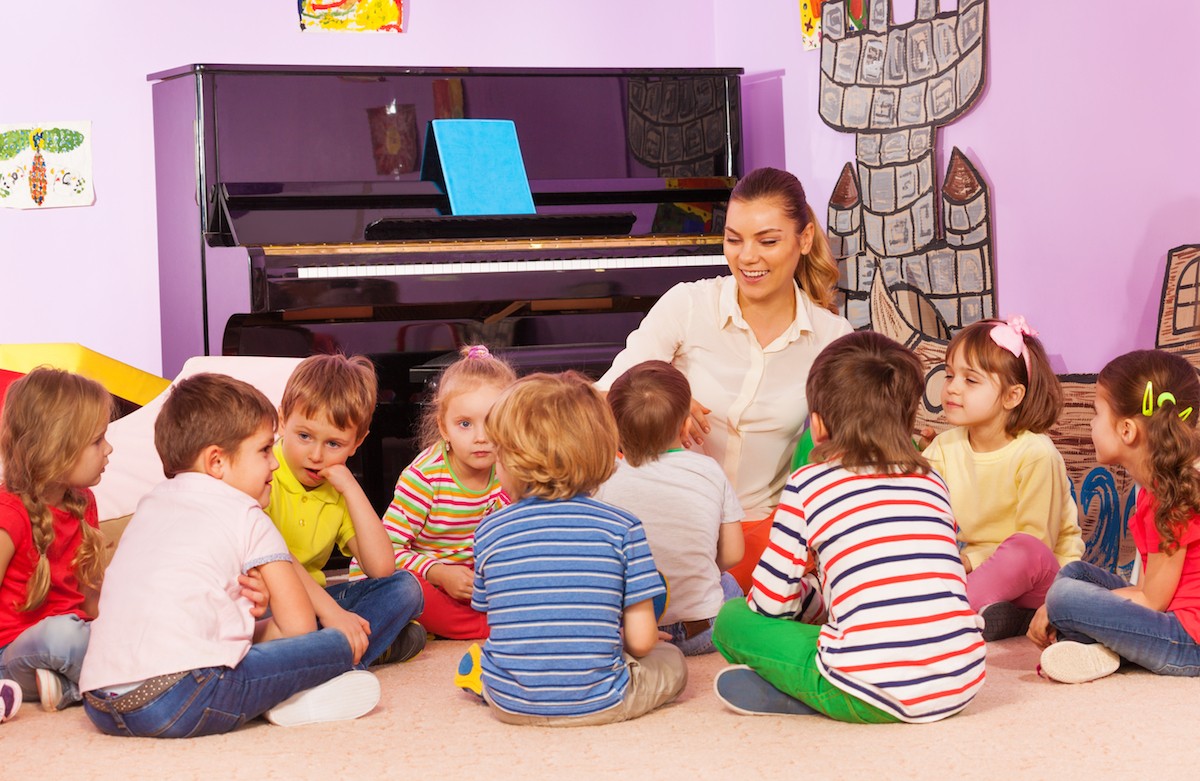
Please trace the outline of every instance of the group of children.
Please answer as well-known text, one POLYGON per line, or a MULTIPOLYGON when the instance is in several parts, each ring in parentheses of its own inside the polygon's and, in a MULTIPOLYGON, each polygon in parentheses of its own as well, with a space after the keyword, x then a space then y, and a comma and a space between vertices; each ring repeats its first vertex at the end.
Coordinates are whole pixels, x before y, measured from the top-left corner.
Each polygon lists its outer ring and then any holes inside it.
POLYGON ((814 452, 789 479, 747 594, 724 572, 743 558, 741 505, 717 462, 680 446, 693 396, 677 369, 657 360, 634 366, 603 395, 578 373, 516 375, 484 346, 471 347, 442 374, 422 427, 422 450, 402 474, 382 522, 346 465, 367 434, 376 395, 375 371, 366 358, 323 355, 303 360, 289 381, 278 411, 256 388, 223 375, 197 374, 174 385, 155 422, 155 442, 167 478, 141 501, 106 569, 93 494, 107 460, 111 398, 97 384, 67 372, 39 368, 11 386, 0 419, 0 679, 0 720, 30 697, 51 711, 80 701, 96 727, 113 735, 177 737, 227 732, 260 715, 282 726, 357 717, 377 705, 380 686, 368 666, 410 659, 433 636, 486 641, 470 647, 453 678, 504 723, 573 726, 631 719, 676 699, 688 680, 685 656, 718 651, 732 663, 714 681, 719 698, 738 713, 821 714, 852 722, 932 722, 964 709, 985 682, 986 641, 1025 633, 1043 648, 1040 672, 1056 681, 1081 682, 1112 673, 1124 659, 1163 674, 1200 675, 1200 490, 1197 373, 1181 357, 1143 350, 1114 359, 1099 376, 1092 433, 1100 463, 1125 467, 1142 488, 1130 526, 1146 569, 1135 586, 1084 562, 1078 514, 1062 458, 1046 434, 1062 409, 1062 392, 1035 331, 1018 318, 970 324, 950 341, 941 401, 949 429, 918 451, 912 435, 926 374, 913 352, 875 332, 848 333, 821 351, 806 381, 814 452), (323 572, 335 545, 353 557, 349 581, 326 586, 323 572))

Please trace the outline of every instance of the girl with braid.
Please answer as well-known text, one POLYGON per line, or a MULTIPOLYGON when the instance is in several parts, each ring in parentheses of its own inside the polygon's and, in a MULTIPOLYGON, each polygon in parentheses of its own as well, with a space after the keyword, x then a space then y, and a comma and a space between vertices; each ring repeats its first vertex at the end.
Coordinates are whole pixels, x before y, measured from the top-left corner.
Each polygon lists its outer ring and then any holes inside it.
POLYGON ((104 437, 112 414, 112 398, 101 385, 72 373, 42 367, 11 384, 0 418, 0 468, 4 474, 0 490, 0 677, 16 680, 27 700, 39 699, 44 709, 54 711, 82 700, 77 683, 87 646, 104 566, 103 540, 98 527, 97 505, 90 489, 99 482, 112 449, 104 437))

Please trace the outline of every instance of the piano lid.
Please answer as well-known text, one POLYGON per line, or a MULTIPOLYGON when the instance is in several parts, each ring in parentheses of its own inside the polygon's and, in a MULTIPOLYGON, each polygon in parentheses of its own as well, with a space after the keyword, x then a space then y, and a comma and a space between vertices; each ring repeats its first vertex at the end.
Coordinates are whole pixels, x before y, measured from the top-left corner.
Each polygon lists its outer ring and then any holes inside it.
POLYGON ((742 167, 738 69, 438 69, 195 65, 150 76, 151 81, 196 77, 203 109, 199 132, 205 237, 212 245, 345 244, 365 241, 366 226, 382 219, 434 218, 448 211, 445 195, 434 184, 420 180, 421 155, 429 120, 448 117, 507 119, 514 121, 538 215, 633 214, 632 236, 710 233, 719 228, 725 200, 742 167))

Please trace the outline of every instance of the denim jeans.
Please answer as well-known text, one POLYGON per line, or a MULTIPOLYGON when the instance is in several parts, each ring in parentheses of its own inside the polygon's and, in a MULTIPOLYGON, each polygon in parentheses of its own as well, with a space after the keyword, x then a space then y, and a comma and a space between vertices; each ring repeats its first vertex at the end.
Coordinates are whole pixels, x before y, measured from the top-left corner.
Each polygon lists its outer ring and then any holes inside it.
POLYGON ((1156 611, 1111 593, 1130 584, 1117 575, 1085 562, 1073 562, 1064 566, 1046 596, 1047 617, 1056 630, 1058 639, 1087 643, 1099 642, 1125 659, 1158 674, 1178 676, 1200 676, 1200 648, 1173 613, 1156 611))
POLYGON ((61 675, 64 704, 80 702, 81 696, 77 684, 90 636, 90 623, 74 615, 61 615, 46 618, 24 631, 8 645, 0 649, 0 678, 11 678, 21 687, 24 700, 37 701, 36 669, 48 669, 61 675))
MULTIPOLYGON (((338 630, 326 629, 295 637, 281 639, 254 645, 235 668, 214 667, 192 670, 179 681, 146 704, 127 713, 106 712, 85 699, 84 707, 89 719, 104 733, 120 736, 176 738, 228 733, 298 692, 317 686, 352 669, 352 652, 347 638, 338 630)), ((109 702, 115 702, 121 698, 92 693, 109 702)))
MULTIPOLYGON (((660 630, 668 633, 671 637, 670 643, 679 648, 685 656, 691 656, 707 654, 716 651, 712 641, 713 630, 711 625, 705 630, 689 638, 683 621, 677 623, 660 626, 660 630)), ((723 592, 723 602, 744 596, 741 588, 734 577, 730 573, 726 572, 721 575, 721 584, 723 592)))
POLYGON ((358 666, 364 670, 388 648, 405 626, 422 612, 423 606, 422 588, 414 575, 402 569, 385 578, 371 578, 327 586, 326 590, 339 606, 367 620, 370 625, 369 644, 358 666))

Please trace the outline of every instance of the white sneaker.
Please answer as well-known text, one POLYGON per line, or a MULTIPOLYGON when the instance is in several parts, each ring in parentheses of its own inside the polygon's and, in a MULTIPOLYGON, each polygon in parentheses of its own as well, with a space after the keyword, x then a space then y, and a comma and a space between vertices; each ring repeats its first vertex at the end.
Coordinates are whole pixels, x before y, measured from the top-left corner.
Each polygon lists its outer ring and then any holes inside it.
POLYGON ((381 688, 376 675, 364 670, 352 670, 315 687, 296 694, 267 711, 264 715, 270 723, 280 726, 295 726, 314 723, 355 719, 372 711, 380 700, 381 688))
POLYGON ((60 675, 49 669, 38 668, 34 671, 36 675, 36 684, 42 708, 48 712, 55 712, 63 707, 63 693, 62 680, 60 675))
POLYGON ((16 682, 8 679, 0 679, 0 722, 6 721, 14 717, 22 704, 22 690, 16 682))
POLYGON ((1120 656, 1100 643, 1085 644, 1073 641, 1059 641, 1049 646, 1042 652, 1039 666, 1040 672, 1050 679, 1065 683, 1082 683, 1098 679, 1116 672, 1120 665, 1120 656))

